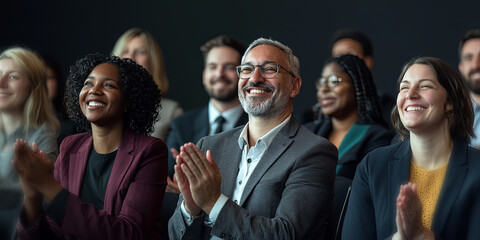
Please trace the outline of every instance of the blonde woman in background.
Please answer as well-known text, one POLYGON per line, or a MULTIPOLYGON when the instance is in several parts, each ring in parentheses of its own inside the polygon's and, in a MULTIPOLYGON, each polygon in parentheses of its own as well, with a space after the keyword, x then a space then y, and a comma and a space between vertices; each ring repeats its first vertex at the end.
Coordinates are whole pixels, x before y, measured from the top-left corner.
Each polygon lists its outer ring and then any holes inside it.
POLYGON ((24 139, 31 145, 34 141, 53 161, 57 156, 58 152, 57 145, 57 132, 59 128, 59 123, 47 98, 47 94, 45 66, 40 57, 31 51, 23 48, 15 47, 3 51, 0 56, 0 171, 0 239, 11 239, 15 228, 23 198, 17 174, 13 169, 11 163, 13 159, 13 144, 18 137, 24 139))
POLYGON ((165 70, 162 52, 157 42, 149 32, 138 28, 131 28, 119 37, 113 49, 112 54, 120 57, 121 58, 129 58, 133 60, 138 64, 142 66, 152 75, 155 82, 160 90, 162 95, 161 104, 160 118, 154 125, 154 131, 151 135, 166 141, 166 139, 170 130, 170 124, 172 120, 183 113, 183 110, 177 102, 173 100, 164 98, 168 89, 168 81, 165 70))

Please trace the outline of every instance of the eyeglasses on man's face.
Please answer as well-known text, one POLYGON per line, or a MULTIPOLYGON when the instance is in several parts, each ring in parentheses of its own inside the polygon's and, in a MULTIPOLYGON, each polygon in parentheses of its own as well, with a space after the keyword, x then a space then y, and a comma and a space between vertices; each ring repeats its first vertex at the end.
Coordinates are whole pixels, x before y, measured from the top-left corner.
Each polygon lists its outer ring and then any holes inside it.
POLYGON ((256 68, 258 67, 262 76, 267 79, 276 77, 277 76, 280 69, 280 68, 284 70, 294 77, 296 76, 291 72, 280 65, 275 63, 265 63, 261 65, 243 64, 241 65, 236 67, 237 71, 237 73, 240 79, 246 79, 250 78, 254 75, 255 69, 256 68))
POLYGON ((333 74, 329 76, 325 78, 326 77, 323 77, 317 80, 316 83, 316 88, 319 89, 325 84, 331 89, 334 88, 340 84, 343 80, 343 79, 334 74, 333 74))

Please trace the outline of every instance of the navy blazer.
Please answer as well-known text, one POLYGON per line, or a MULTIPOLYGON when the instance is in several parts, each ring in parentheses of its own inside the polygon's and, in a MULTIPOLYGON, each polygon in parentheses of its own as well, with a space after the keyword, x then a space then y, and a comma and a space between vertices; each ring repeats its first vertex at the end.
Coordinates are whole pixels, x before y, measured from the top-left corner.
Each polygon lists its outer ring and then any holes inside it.
MULTIPOLYGON (((400 185, 408 182, 409 178, 411 155, 410 141, 406 140, 400 143, 378 149, 369 153, 359 165, 353 182, 352 191, 343 227, 342 239, 382 239, 389 238, 397 231, 395 222, 396 212, 396 201, 399 191, 400 185)), ((480 151, 468 146, 465 142, 455 141, 450 160, 434 214, 431 229, 438 239, 480 239, 480 151)))
MULTIPOLYGON (((375 149, 390 144, 394 135, 389 129, 379 124, 363 124, 355 123, 351 128, 340 144, 339 149, 338 164, 336 170, 336 175, 346 177, 353 180, 358 163, 364 158, 366 154, 375 149)), ((323 137, 328 138, 332 130, 332 124, 330 119, 326 119, 320 123, 313 122, 305 124, 306 129, 307 128, 316 134, 323 137)))
MULTIPOLYGON (((178 149, 186 143, 191 142, 196 143, 203 137, 208 136, 210 131, 209 127, 208 104, 206 106, 192 110, 186 112, 172 121, 171 126, 171 130, 168 137, 166 142, 168 149, 173 148, 178 149)), ((174 172, 174 166, 176 163, 169 150, 168 165, 168 173, 171 178, 174 172)), ((235 125, 235 127, 242 126, 248 122, 248 116, 244 111, 235 125)))

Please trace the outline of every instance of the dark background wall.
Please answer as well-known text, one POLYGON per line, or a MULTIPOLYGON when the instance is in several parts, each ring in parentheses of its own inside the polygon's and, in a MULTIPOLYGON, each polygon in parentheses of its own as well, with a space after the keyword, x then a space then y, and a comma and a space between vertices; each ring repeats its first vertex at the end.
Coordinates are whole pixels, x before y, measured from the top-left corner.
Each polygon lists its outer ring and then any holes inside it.
POLYGON ((320 76, 323 61, 329 56, 329 39, 336 29, 345 27, 358 29, 366 33, 372 39, 375 55, 374 78, 380 91, 395 95, 396 89, 395 83, 403 63, 414 56, 425 55, 442 58, 456 69, 458 64, 457 47, 459 38, 469 28, 480 27, 479 1, 450 1, 446 3, 438 1, 387 1, 383 0, 291 1, 284 0, 244 1, 132 1, 125 3, 114 1, 17 1, 2 2, 0 14, 0 49, 19 44, 56 58, 61 64, 65 75, 75 60, 91 52, 110 52, 116 40, 123 32, 132 27, 138 27, 148 30, 155 36, 163 50, 170 87, 168 97, 179 101, 186 110, 203 105, 208 99, 201 83, 203 60, 199 48, 205 41, 220 34, 230 35, 246 45, 261 36, 276 39, 290 46, 301 61, 302 90, 296 100, 294 113, 298 118, 316 102, 314 80, 320 76))

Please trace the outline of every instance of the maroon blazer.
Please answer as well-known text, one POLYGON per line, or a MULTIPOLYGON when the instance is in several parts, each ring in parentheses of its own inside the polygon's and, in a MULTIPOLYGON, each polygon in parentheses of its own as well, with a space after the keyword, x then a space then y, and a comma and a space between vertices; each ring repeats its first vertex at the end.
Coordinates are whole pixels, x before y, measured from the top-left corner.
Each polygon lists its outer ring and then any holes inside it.
POLYGON ((163 197, 166 185, 167 169, 167 158, 168 154, 166 146, 160 139, 137 134, 131 130, 126 128, 124 131, 107 186, 104 201, 104 210, 97 211, 92 204, 83 202, 79 197, 87 162, 92 146, 93 140, 91 135, 84 133, 65 138, 60 147, 60 153, 55 164, 54 175, 64 188, 70 192, 63 222, 58 224, 44 214, 35 223, 31 228, 25 229, 19 220, 18 229, 20 239, 63 239, 70 234, 78 239, 160 239, 160 216, 163 197))

